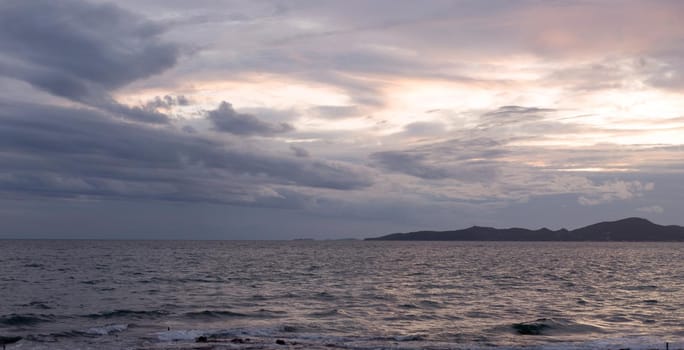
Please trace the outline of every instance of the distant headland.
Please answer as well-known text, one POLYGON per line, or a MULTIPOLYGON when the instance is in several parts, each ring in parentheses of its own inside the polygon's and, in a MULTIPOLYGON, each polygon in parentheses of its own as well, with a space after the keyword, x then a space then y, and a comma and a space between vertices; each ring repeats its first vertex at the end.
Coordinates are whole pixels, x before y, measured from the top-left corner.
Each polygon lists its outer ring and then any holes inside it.
POLYGON ((465 229, 449 231, 422 231, 403 233, 396 233, 374 238, 367 238, 366 240, 438 241, 605 241, 630 241, 635 242, 684 241, 684 227, 673 225, 665 226, 656 224, 642 218, 633 217, 611 222, 602 222, 572 230, 563 229, 557 230, 552 230, 545 228, 534 230, 522 228, 512 228, 502 229, 487 227, 474 226, 465 229))

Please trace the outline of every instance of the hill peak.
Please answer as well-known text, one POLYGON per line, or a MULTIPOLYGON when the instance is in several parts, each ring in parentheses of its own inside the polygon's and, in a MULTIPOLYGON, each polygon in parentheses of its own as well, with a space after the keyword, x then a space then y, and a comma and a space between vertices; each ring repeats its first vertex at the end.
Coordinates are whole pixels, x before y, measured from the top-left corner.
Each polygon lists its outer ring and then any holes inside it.
POLYGON ((657 225, 652 222, 644 218, 636 217, 629 217, 627 218, 622 219, 618 220, 612 222, 615 223, 620 222, 629 223, 635 223, 650 224, 657 225))

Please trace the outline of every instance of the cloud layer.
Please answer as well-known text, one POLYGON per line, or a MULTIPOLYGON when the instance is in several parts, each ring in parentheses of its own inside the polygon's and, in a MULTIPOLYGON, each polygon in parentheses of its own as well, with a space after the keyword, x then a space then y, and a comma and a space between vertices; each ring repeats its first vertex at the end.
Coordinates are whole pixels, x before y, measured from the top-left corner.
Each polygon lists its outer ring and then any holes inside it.
POLYGON ((253 115, 236 112, 230 103, 223 101, 219 105, 217 109, 207 112, 208 119, 213 123, 215 130, 240 135, 272 135, 291 131, 295 128, 286 123, 273 124, 262 121, 253 115))
POLYGON ((111 97, 110 92, 134 81, 157 74, 175 65, 181 52, 177 46, 160 41, 158 37, 162 33, 162 28, 134 14, 109 4, 98 5, 69 0, 57 3, 52 1, 9 1, 0 5, 0 46, 3 52, 0 56, 0 74, 19 79, 49 93, 69 100, 104 109, 124 118, 146 122, 159 123, 168 120, 165 115, 138 108, 130 108, 118 103, 111 97))
MULTIPOLYGON (((557 2, 407 1, 373 1, 270 3, 247 1, 185 3, 124 0, 114 3, 69 0, 65 1, 7 1, 0 4, 0 101, 0 217, 10 230, 41 236, 23 217, 43 218, 62 232, 81 229, 49 213, 51 208, 79 208, 84 220, 105 223, 107 215, 126 212, 126 205, 159 217, 172 216, 213 223, 204 227, 212 238, 245 237, 244 230, 263 238, 363 236, 395 230, 460 228, 469 225, 574 227, 600 220, 643 214, 659 222, 684 224, 677 215, 682 190, 679 179, 684 171, 684 98, 684 52, 678 48, 684 34, 678 15, 683 5, 673 1, 605 3, 597 1, 557 2)), ((125 228, 132 232, 153 232, 152 219, 125 228)))

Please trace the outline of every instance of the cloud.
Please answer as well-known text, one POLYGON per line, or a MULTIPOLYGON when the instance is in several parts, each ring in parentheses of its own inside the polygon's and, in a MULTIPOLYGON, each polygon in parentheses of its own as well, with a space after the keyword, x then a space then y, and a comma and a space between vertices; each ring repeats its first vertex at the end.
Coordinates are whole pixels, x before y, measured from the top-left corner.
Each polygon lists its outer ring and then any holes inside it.
POLYGON ((370 155, 371 164, 389 171, 408 175, 426 180, 453 180, 469 182, 488 182, 495 181, 499 173, 499 165, 496 160, 497 156, 502 154, 502 150, 498 149, 498 142, 490 143, 491 140, 476 139, 474 140, 455 140, 406 150, 377 152, 370 155))
POLYGON ((306 149, 292 145, 290 145, 290 149, 294 152, 295 156, 305 158, 310 157, 310 154, 306 149))
POLYGON ((328 105, 322 106, 317 106, 310 109, 311 113, 316 116, 323 119, 341 119, 361 116, 360 109, 356 106, 344 105, 340 106, 328 105))
POLYGON ((444 124, 440 122, 414 122, 404 126, 404 130, 400 134, 401 136, 418 137, 433 137, 438 136, 442 134, 447 130, 444 124))
POLYGON ((146 199, 168 201, 235 203, 247 205, 282 205, 295 204, 301 201, 292 199, 301 189, 346 191, 366 188, 373 183, 371 173, 361 167, 339 162, 292 156, 286 153, 260 150, 237 140, 216 141, 196 133, 189 133, 170 127, 163 128, 123 122, 95 110, 35 105, 2 103, 0 107, 0 160, 4 167, 0 175, 0 192, 16 198, 37 198, 46 197, 65 198, 146 199))
POLYGON ((293 131, 294 129, 289 123, 282 123, 276 124, 265 122, 250 114, 239 113, 235 111, 230 103, 222 101, 216 109, 208 112, 207 115, 217 131, 225 132, 238 135, 255 135, 266 136, 293 131))
POLYGON ((578 201, 581 205, 592 206, 611 202, 617 200, 625 200, 643 196, 643 193, 654 190, 654 183, 651 182, 645 183, 638 181, 612 181, 610 182, 606 182, 593 188, 593 192, 587 193, 579 197, 578 201))
POLYGON ((665 212, 665 210, 662 206, 658 205, 653 205, 651 206, 641 207, 636 209, 636 211, 644 213, 655 214, 661 214, 665 212))
POLYGON ((509 122, 519 122, 523 121, 536 120, 540 119, 543 114, 556 111, 554 109, 534 107, 519 106, 513 105, 506 106, 502 106, 495 110, 485 113, 481 117, 481 119, 488 119, 498 120, 504 123, 509 122))
POLYGON ((633 169, 625 169, 625 162, 632 163, 631 157, 646 159, 652 163, 663 150, 635 148, 608 144, 592 145, 583 147, 549 147, 527 146, 529 142, 548 141, 552 142, 569 131, 553 125, 554 112, 550 109, 510 106, 484 114, 484 119, 505 119, 488 123, 492 126, 481 127, 483 118, 476 119, 481 122, 471 129, 452 131, 448 134, 456 138, 444 141, 424 139, 414 147, 371 153, 370 165, 385 171, 400 193, 411 193, 427 201, 445 201, 491 203, 509 203, 525 202, 533 198, 564 195, 573 195, 582 206, 594 206, 600 204, 637 198, 654 189, 654 183, 639 180, 633 169), (527 131, 545 129, 545 134, 527 131), (612 175, 613 179, 602 178, 612 175), (601 171, 593 173, 595 168, 601 171))
POLYGON ((684 90, 684 50, 669 48, 663 52, 652 53, 648 60, 642 60, 644 63, 642 69, 647 75, 646 82, 651 85, 658 88, 675 90, 677 92, 684 90))
POLYGON ((141 17, 113 5, 70 0, 56 2, 55 1, 7 1, 0 4, 0 74, 24 81, 37 88, 67 99, 114 113, 123 118, 144 122, 161 123, 167 122, 168 118, 163 114, 120 104, 111 97, 110 92, 134 81, 155 75, 175 65, 180 54, 180 47, 159 40, 163 28, 141 17))
POLYGON ((136 15, 110 4, 93 4, 86 2, 68 0, 57 3, 50 1, 11 1, 3 3, 2 20, 2 47, 11 51, 7 54, 41 68, 109 88, 119 87, 132 81, 158 73, 174 65, 178 54, 178 48, 170 44, 160 42, 156 37, 162 32, 162 28, 136 15))
POLYGON ((395 151, 386 151, 384 152, 378 152, 371 155, 371 160, 375 161, 377 165, 387 170, 401 173, 425 179, 444 179, 452 177, 447 170, 437 166, 426 165, 427 155, 407 152, 395 151))
MULTIPOLYGON (((677 137, 683 129, 677 92, 684 86, 682 52, 675 44, 684 40, 684 27, 676 25, 682 4, 667 1, 649 4, 628 0, 621 7, 594 2, 440 2, 427 5, 413 1, 333 2, 306 1, 283 4, 240 1, 231 6, 212 2, 201 8, 186 2, 145 2, 122 0, 113 5, 91 0, 35 1, 0 1, 0 87, 4 93, 0 105, 0 191, 3 198, 56 202, 136 203, 140 208, 161 206, 198 207, 217 202, 217 212, 243 207, 298 208, 299 215, 370 221, 381 217, 394 224, 451 225, 454 220, 485 220, 500 224, 503 207, 525 208, 543 220, 573 225, 587 213, 612 216, 623 210, 658 211, 652 203, 669 208, 679 203, 682 151, 677 137), (466 213, 454 219, 454 209, 466 213)), ((283 221, 310 224, 283 214, 283 221)), ((523 209, 514 216, 521 222, 523 209)))
POLYGON ((499 138, 508 137, 527 137, 531 135, 536 138, 542 138, 561 130, 567 132, 572 131, 572 126, 560 123, 553 119, 557 117, 555 109, 545 108, 509 105, 500 107, 498 109, 484 113, 479 116, 476 128, 485 132, 489 132, 499 138))
POLYGON ((570 67, 560 68, 552 71, 543 79, 551 84, 559 84, 571 90, 589 92, 601 90, 616 89, 620 89, 625 87, 634 82, 644 78, 644 73, 646 61, 642 58, 636 59, 632 58, 624 59, 608 58, 600 57, 597 61, 585 64, 574 64, 570 67))
POLYGON ((186 106, 190 104, 190 100, 183 95, 176 96, 166 95, 162 97, 157 96, 153 99, 145 103, 144 108, 145 110, 154 111, 159 109, 168 110, 176 106, 186 106))

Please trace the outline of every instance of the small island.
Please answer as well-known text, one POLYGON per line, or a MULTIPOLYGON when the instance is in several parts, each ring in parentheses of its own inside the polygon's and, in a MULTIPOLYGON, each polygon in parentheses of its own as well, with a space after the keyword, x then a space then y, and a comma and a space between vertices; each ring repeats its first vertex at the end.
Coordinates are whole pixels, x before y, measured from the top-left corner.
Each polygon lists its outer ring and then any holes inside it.
POLYGON ((646 219, 633 217, 611 222, 602 222, 572 230, 563 229, 555 230, 544 228, 533 230, 522 228, 511 228, 503 229, 488 227, 474 226, 465 229, 449 231, 422 231, 403 233, 396 233, 374 238, 367 238, 366 240, 420 241, 596 241, 609 242, 613 241, 644 242, 663 242, 684 241, 684 227, 673 225, 665 226, 656 224, 646 219))

